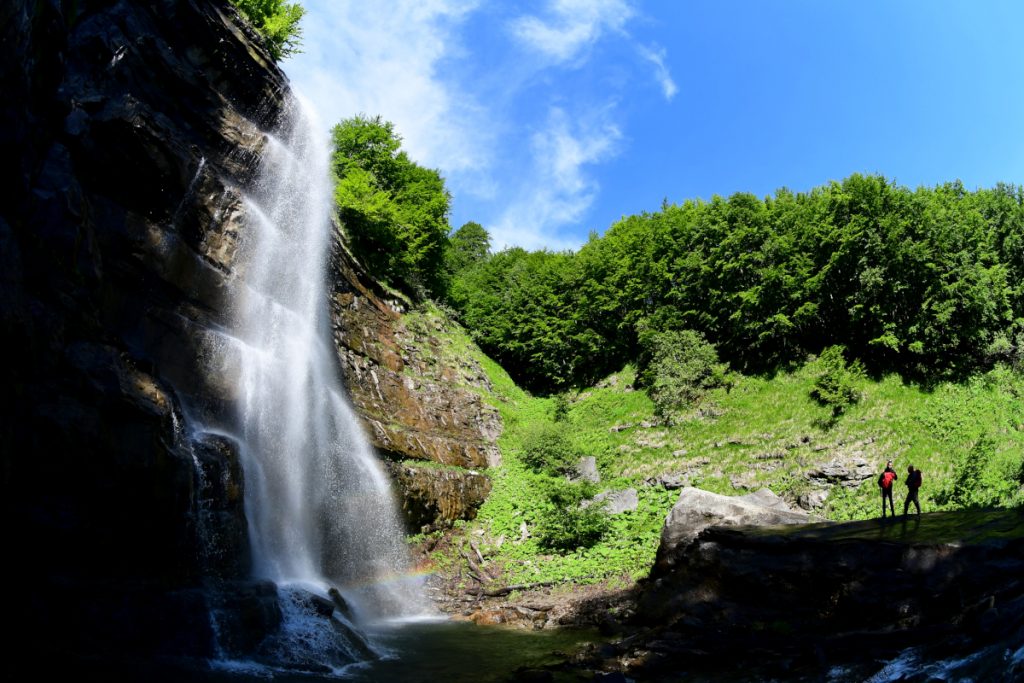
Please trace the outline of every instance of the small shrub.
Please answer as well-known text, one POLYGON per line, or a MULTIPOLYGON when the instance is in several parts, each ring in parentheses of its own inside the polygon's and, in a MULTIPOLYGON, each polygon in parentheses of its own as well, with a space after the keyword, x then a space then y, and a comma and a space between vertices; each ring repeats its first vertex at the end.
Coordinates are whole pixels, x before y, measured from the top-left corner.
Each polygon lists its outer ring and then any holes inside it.
POLYGON ((844 357, 844 350, 842 346, 831 346, 824 350, 818 360, 820 370, 810 395, 820 404, 831 409, 833 417, 838 418, 850 407, 860 401, 860 394, 855 385, 864 377, 864 369, 858 360, 848 364, 844 357))
POLYGON ((556 424, 543 422, 529 427, 522 438, 522 461, 535 472, 556 476, 567 474, 575 468, 582 454, 576 449, 563 422, 556 424))
POLYGON ((645 388, 655 405, 655 412, 662 418, 667 418, 698 401, 711 389, 724 386, 729 382, 728 365, 719 362, 716 348, 699 333, 691 330, 674 330, 663 332, 641 330, 640 341, 642 351, 639 363, 638 381, 645 388))
POLYGON ((232 0, 233 4, 240 10, 262 36, 266 39, 269 50, 274 59, 278 60, 300 52, 301 36, 300 22, 305 12, 304 8, 297 3, 289 3, 284 0, 232 0))
POLYGON ((610 528, 611 522, 599 504, 581 507, 581 503, 593 492, 592 487, 582 484, 573 484, 560 479, 550 479, 545 486, 545 495, 549 504, 538 517, 536 529, 539 543, 542 548, 565 552, 581 548, 588 548, 596 544, 610 528))
POLYGON ((974 443, 971 449, 961 454, 955 462, 952 479, 938 495, 939 503, 958 508, 973 508, 1015 504, 1019 502, 1023 462, 1014 460, 999 460, 996 453, 996 443, 989 435, 984 435, 974 443))
POLYGON ((553 418, 555 422, 563 422, 567 419, 570 406, 570 402, 567 394, 563 392, 556 395, 554 399, 553 418))

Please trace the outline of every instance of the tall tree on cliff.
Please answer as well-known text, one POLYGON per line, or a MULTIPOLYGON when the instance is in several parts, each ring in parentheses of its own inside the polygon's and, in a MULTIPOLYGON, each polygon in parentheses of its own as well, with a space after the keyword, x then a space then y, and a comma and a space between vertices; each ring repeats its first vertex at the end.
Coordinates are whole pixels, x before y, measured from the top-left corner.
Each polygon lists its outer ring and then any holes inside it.
POLYGON ((336 177, 335 198, 338 212, 356 252, 376 274, 399 286, 405 286, 423 293, 440 295, 444 288, 442 270, 445 248, 448 240, 450 195, 439 172, 416 165, 401 148, 401 138, 394 130, 393 124, 376 117, 359 115, 339 122, 332 130, 334 149, 332 165, 336 177))

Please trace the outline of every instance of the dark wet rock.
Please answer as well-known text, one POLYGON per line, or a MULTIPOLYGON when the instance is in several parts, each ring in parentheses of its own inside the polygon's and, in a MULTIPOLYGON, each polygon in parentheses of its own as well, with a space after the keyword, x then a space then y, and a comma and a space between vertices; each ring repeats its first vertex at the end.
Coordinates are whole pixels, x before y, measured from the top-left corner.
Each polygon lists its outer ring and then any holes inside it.
POLYGON ((241 189, 252 179, 267 130, 277 124, 287 87, 284 77, 228 3, 160 0, 150 3, 13 1, 0 8, 0 153, 4 200, 0 206, 0 260, 3 282, 0 315, 7 357, 1 378, 10 399, 0 427, 4 456, 5 515, 15 529, 12 554, 24 559, 12 570, 21 589, 12 617, 29 648, 22 657, 209 655, 212 647, 208 584, 245 575, 248 561, 238 459, 229 445, 206 440, 192 448, 185 413, 213 426, 227 414, 234 399, 229 367, 215 371, 205 365, 210 343, 231 314, 225 305, 239 230, 241 189), (207 532, 219 538, 212 553, 204 545, 207 532))
POLYGON ((776 527, 720 526, 706 528, 676 554, 672 566, 660 564, 639 591, 633 635, 614 646, 604 662, 626 662, 616 667, 639 679, 673 676, 683 679, 722 678, 861 681, 878 674, 886 662, 901 661, 903 674, 883 680, 1017 680, 1024 667, 1006 656, 1024 645, 1024 509, 937 513, 895 520, 776 527))
POLYGON ((210 597, 211 616, 218 628, 218 644, 228 656, 236 658, 248 657, 257 651, 264 639, 280 627, 282 620, 282 614, 275 585, 268 581, 230 581, 217 584, 215 588, 209 591, 210 597))
POLYGON ((402 511, 409 529, 417 531, 429 531, 451 527, 456 520, 469 520, 475 518, 478 508, 486 499, 491 489, 490 479, 485 475, 475 471, 452 467, 427 466, 408 461, 401 463, 388 463, 388 469, 396 485, 402 506, 402 511))

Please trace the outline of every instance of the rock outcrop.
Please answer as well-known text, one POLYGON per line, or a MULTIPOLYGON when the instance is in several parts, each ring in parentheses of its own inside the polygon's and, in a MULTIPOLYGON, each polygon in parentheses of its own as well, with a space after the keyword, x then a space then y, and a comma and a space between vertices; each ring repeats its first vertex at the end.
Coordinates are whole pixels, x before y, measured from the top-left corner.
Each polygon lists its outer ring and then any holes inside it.
MULTIPOLYGON (((238 447, 220 428, 234 413, 236 371, 221 334, 231 320, 228 298, 244 223, 242 191, 252 180, 266 139, 287 106, 287 80, 228 0, 91 1, 16 0, 0 5, 0 141, 3 202, 0 206, 0 316, 7 355, 2 377, 7 396, 0 426, 5 515, 14 529, 11 573, 19 590, 14 613, 26 660, 107 656, 211 656, 215 650, 211 610, 218 612, 220 646, 228 656, 246 656, 282 618, 272 584, 252 582, 238 447)), ((338 242, 333 307, 341 358, 356 403, 379 447, 388 454, 474 468, 497 462, 498 415, 473 388, 486 386, 480 368, 458 360, 433 361, 439 350, 433 330, 412 329, 394 309, 393 300, 348 258, 338 242)), ((485 477, 460 469, 459 480, 416 487, 437 491, 439 516, 469 515, 488 487, 485 477)))
POLYGON ((469 520, 475 518, 478 509, 486 499, 491 489, 491 479, 476 471, 447 467, 428 466, 409 461, 400 463, 389 463, 388 469, 397 488, 404 516, 412 531, 427 532, 449 527, 457 520, 469 520))
POLYGON ((451 343, 454 324, 442 312, 423 307, 410 313, 408 302, 400 294, 389 292, 365 272, 346 249, 338 231, 333 247, 331 315, 339 359, 353 405, 377 451, 393 462, 389 469, 395 477, 409 530, 445 528, 457 519, 472 519, 490 490, 490 481, 480 470, 500 464, 497 440, 502 428, 499 412, 483 398, 491 389, 486 373, 469 353, 451 343), (443 470, 415 467, 416 460, 445 465, 443 470))
POLYGON ((490 391, 489 380, 481 367, 469 355, 450 348, 445 339, 446 327, 453 324, 442 315, 407 315, 408 303, 397 294, 389 293, 363 271, 345 249, 340 237, 334 242, 332 312, 335 339, 351 399, 376 449, 393 460, 417 459, 472 469, 497 465, 501 459, 495 442, 502 429, 498 411, 484 401, 482 395, 490 391))
MULTIPOLYGON (((0 8, 2 88, 0 244, 5 403, 1 431, 5 517, 16 533, 8 552, 19 593, 13 620, 26 649, 18 650, 20 661, 58 661, 67 655, 212 655, 211 581, 246 583, 249 565, 237 447, 230 439, 203 434, 194 440, 185 425, 216 425, 233 401, 230 376, 206 365, 207 351, 229 315, 225 298, 241 223, 241 189, 251 180, 267 131, 278 122, 287 81, 226 1, 75 2, 13 0, 0 8)), ((266 615, 262 623, 273 626, 265 585, 229 591, 237 609, 266 615)))
POLYGON ((687 544, 679 547, 671 566, 659 565, 639 591, 629 637, 577 658, 579 667, 619 670, 639 680, 780 680, 886 681, 967 680, 1016 681, 1024 674, 1024 514, 1024 509, 934 513, 900 519, 777 527, 717 526, 706 528, 687 544))

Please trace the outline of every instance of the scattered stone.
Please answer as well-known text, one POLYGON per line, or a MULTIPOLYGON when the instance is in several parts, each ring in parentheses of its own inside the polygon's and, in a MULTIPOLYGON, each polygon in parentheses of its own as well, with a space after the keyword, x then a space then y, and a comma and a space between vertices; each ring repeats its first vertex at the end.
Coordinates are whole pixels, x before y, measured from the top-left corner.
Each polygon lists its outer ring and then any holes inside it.
POLYGON ((764 453, 760 453, 753 455, 753 459, 758 460, 780 460, 785 458, 786 454, 782 452, 766 452, 764 453))
POLYGON ((571 481, 585 481, 593 483, 600 483, 600 475, 596 463, 596 458, 592 456, 586 456, 580 458, 575 468, 575 472, 570 478, 571 481))
POLYGON ((756 479, 753 471, 746 471, 738 475, 729 475, 730 482, 733 488, 739 490, 741 489, 746 490, 753 488, 756 484, 756 479))
POLYGON ((676 490, 689 485, 689 478, 688 473, 670 473, 646 478, 643 483, 647 486, 660 486, 668 490, 676 490))
POLYGON ((688 454, 688 450, 684 448, 685 449, 680 449, 672 452, 672 456, 677 457, 682 457, 687 455, 688 454))
POLYGON ((604 503, 603 509, 608 515, 613 515, 636 510, 639 503, 637 490, 634 487, 622 490, 603 492, 598 494, 590 501, 584 501, 580 506, 587 507, 593 504, 604 503))
POLYGON ((807 474, 808 479, 821 485, 830 484, 838 484, 850 488, 856 488, 865 480, 874 477, 874 472, 869 463, 861 457, 855 457, 845 461, 837 458, 807 474))
POLYGON ((615 425, 609 428, 609 432, 614 433, 621 432, 636 426, 634 423, 625 423, 621 424, 615 425))
POLYGON ((798 499, 798 506, 805 510, 813 511, 823 507, 830 493, 828 489, 817 489, 801 494, 798 499))
POLYGON ((645 448, 660 448, 666 446, 666 436, 662 431, 650 434, 640 434, 635 440, 636 445, 645 448))

